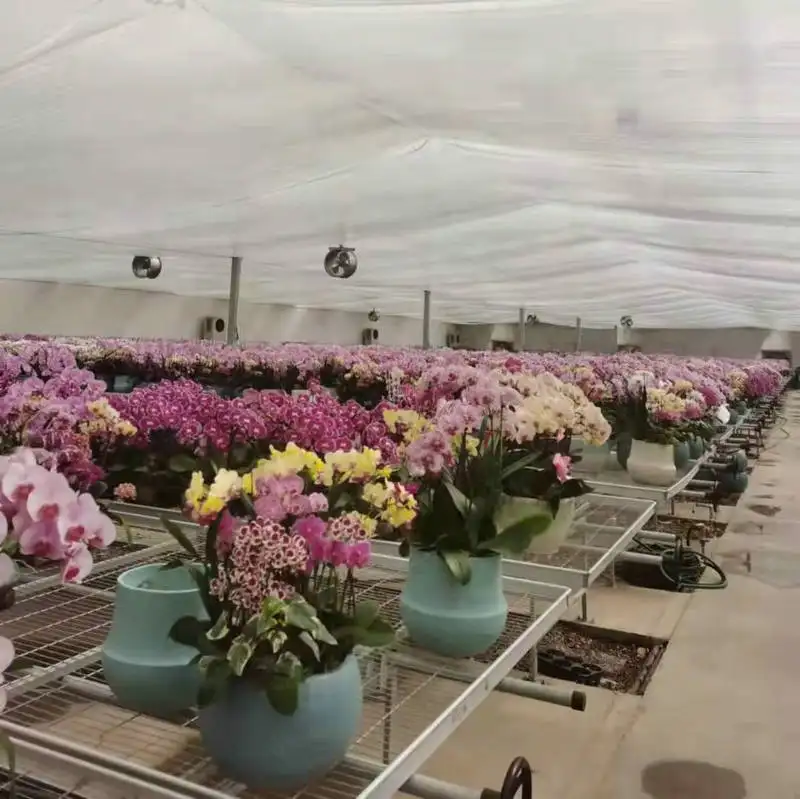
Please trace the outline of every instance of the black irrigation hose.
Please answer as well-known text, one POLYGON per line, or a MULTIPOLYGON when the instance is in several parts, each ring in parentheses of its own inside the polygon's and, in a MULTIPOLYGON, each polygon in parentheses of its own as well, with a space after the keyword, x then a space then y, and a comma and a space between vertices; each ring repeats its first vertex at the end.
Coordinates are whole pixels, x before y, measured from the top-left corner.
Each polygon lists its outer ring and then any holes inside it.
POLYGON ((678 591, 713 590, 726 588, 728 584, 727 576, 721 567, 709 557, 685 546, 682 541, 678 540, 674 547, 668 547, 649 544, 637 536, 633 539, 636 546, 646 554, 660 556, 659 568, 664 578, 676 586, 678 591), (699 582, 697 575, 702 575, 705 568, 709 568, 718 575, 718 581, 711 583, 699 582))
POLYGON ((516 757, 508 768, 501 790, 484 789, 481 794, 481 799, 533 799, 533 771, 527 760, 523 757, 516 757))
POLYGON ((676 584, 678 591, 685 590, 710 590, 727 588, 728 583, 727 576, 720 566, 705 554, 693 550, 684 546, 681 541, 677 541, 674 550, 663 553, 659 565, 662 575, 667 579, 676 584), (714 583, 700 582, 693 578, 701 565, 709 568, 717 574, 719 579, 714 583), (667 568, 667 564, 672 564, 673 568, 671 573, 667 568))

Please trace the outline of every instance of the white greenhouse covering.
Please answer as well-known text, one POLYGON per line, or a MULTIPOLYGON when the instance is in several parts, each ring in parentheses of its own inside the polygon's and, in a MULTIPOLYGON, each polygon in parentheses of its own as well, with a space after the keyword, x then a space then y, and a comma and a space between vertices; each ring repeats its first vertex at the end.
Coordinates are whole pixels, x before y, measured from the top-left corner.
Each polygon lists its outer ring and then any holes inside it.
POLYGON ((357 310, 377 301, 385 313, 420 314, 422 289, 431 289, 438 318, 461 322, 514 320, 518 306, 534 309, 542 321, 612 327, 625 312, 640 326, 704 327, 749 326, 800 330, 800 2, 796 0, 404 0, 1 0, 0 37, 0 278, 60 281, 222 298, 228 291, 230 255, 243 255, 242 299, 357 310), (360 271, 348 282, 326 279, 320 264, 328 247, 342 242, 357 247, 360 271), (160 254, 166 266, 159 281, 134 281, 129 266, 133 253, 160 254))

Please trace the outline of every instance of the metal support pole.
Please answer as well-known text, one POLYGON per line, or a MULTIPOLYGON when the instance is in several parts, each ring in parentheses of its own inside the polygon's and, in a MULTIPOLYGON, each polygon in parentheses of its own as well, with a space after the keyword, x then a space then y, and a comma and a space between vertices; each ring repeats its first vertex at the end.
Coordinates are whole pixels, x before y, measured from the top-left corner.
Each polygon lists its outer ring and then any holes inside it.
POLYGON ((576 338, 575 351, 580 353, 582 344, 582 322, 580 317, 576 317, 576 338))
POLYGON ((424 290, 423 297, 423 330, 422 343, 423 349, 430 349, 431 345, 430 337, 431 311, 431 294, 430 290, 424 290))
POLYGON ((241 257, 233 256, 231 262, 230 283, 228 313, 227 332, 227 341, 228 345, 234 345, 238 343, 238 314, 242 261, 241 257))
POLYGON ((517 351, 521 352, 525 350, 525 341, 526 337, 525 322, 525 311, 524 307, 520 307, 518 311, 518 319, 516 339, 517 351))

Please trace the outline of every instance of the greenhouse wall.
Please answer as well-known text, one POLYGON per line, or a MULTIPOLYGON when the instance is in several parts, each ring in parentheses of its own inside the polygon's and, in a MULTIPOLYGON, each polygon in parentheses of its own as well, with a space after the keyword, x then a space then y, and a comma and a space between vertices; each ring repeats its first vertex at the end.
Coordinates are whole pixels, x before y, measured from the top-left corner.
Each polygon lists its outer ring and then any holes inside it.
MULTIPOLYGON (((0 281, 0 331, 10 333, 136 337, 197 338, 202 317, 227 317, 227 303, 222 300, 179 296, 161 293, 31 281, 0 281)), ((380 331, 379 342, 389 345, 421 345, 421 319, 383 316, 375 326, 364 313, 295 308, 288 306, 242 303, 240 307, 239 327, 242 338, 249 341, 295 341, 352 345, 360 342, 362 329, 374 326, 380 331)), ((773 331, 753 328, 717 329, 632 329, 632 341, 645 352, 724 357, 758 357, 762 349, 786 349, 793 352, 795 361, 800 360, 800 333, 780 334, 780 348, 773 331)), ((458 332, 462 348, 489 349, 495 339, 516 341, 518 330, 515 324, 481 325, 452 325, 434 321, 431 327, 431 345, 444 346, 449 332, 458 332)), ((527 350, 574 352, 577 339, 576 328, 542 323, 526 327, 525 346, 527 350)), ((581 350, 608 353, 617 351, 617 330, 584 328, 581 332, 581 350)))
MULTIPOLYGON (((79 335, 189 339, 198 337, 202 318, 207 317, 227 317, 227 303, 222 300, 179 296, 161 293, 42 282, 0 281, 0 308, 2 332, 53 335, 79 335)), ((336 343, 348 345, 360 343, 362 330, 374 326, 379 330, 379 343, 390 345, 419 345, 422 341, 422 324, 420 319, 383 316, 376 325, 367 320, 367 310, 363 313, 307 309, 276 305, 258 305, 241 302, 239 312, 239 332, 244 341, 290 341, 314 343, 336 343)), ((431 342, 433 346, 444 346, 450 325, 432 321, 431 342)))

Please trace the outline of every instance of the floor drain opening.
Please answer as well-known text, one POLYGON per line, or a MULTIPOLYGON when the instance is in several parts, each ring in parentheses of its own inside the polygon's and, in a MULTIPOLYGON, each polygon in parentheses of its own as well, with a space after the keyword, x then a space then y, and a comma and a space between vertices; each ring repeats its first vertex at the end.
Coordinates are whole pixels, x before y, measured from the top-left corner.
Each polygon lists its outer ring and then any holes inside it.
POLYGON ((600 687, 620 693, 644 694, 667 646, 667 640, 576 622, 559 622, 543 639, 538 648, 538 671, 541 676, 564 680, 583 685, 600 687))

